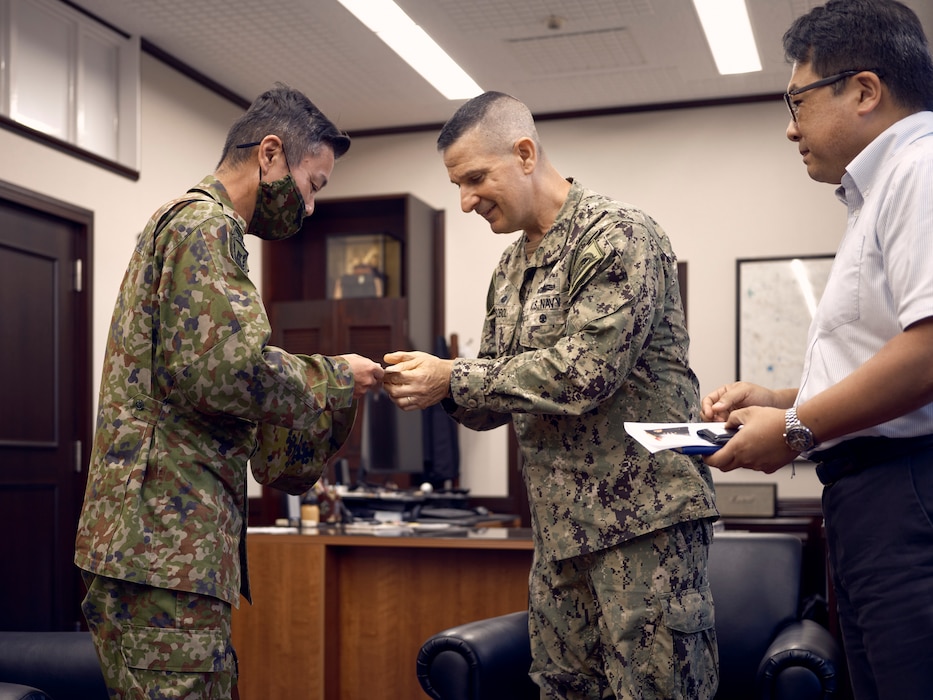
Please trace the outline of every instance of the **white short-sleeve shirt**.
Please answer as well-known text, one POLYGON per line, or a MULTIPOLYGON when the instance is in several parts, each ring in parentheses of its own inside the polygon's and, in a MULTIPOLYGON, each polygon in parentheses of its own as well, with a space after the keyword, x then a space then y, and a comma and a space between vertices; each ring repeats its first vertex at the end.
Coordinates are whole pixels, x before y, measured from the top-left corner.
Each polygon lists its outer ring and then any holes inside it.
MULTIPOLYGON (((901 120, 882 133, 849 164, 836 195, 847 207, 847 229, 837 252, 823 296, 809 330, 808 344, 797 402, 802 403, 848 376, 877 353, 886 343, 915 322, 933 316, 933 112, 924 111, 901 120)), ((868 435, 908 437, 933 433, 933 403, 882 424, 845 436, 868 435)), ((842 440, 820 444, 820 450, 842 440)), ((933 346, 929 358, 933 363, 933 346)))

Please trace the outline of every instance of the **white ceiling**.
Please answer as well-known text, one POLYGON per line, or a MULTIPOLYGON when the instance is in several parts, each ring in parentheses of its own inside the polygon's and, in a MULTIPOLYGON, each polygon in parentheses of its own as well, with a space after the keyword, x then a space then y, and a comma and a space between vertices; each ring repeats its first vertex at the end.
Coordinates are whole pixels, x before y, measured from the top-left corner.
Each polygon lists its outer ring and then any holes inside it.
MULTIPOLYGON (((501 90, 522 99, 538 115, 758 96, 777 96, 785 90, 790 72, 782 54, 781 35, 793 20, 824 0, 746 0, 763 65, 763 72, 731 76, 718 76, 691 0, 397 0, 398 4, 439 43, 486 90, 501 90), (549 29, 548 19, 553 16, 563 19, 560 29, 549 29)), ((139 36, 247 102, 279 80, 303 91, 341 128, 351 132, 388 130, 443 123, 462 102, 447 101, 335 0, 71 0, 74 4, 126 33, 139 36)), ((922 18, 928 37, 933 37, 933 4, 928 0, 904 0, 922 18)), ((778 99, 774 109, 784 109, 778 99)))

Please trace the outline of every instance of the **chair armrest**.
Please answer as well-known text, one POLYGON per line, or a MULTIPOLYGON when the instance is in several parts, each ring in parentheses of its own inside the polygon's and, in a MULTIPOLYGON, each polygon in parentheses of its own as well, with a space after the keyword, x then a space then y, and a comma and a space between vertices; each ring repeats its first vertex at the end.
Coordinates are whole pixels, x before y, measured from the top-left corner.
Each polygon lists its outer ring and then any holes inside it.
POLYGON ((471 622, 445 630, 429 638, 422 646, 417 658, 417 676, 422 687, 429 696, 437 700, 538 700, 539 690, 528 676, 531 660, 527 611, 522 611, 492 618, 471 622))
POLYGON ((796 700, 820 699, 831 697, 837 686, 837 673, 841 667, 842 653, 836 641, 826 628, 811 620, 800 620, 787 625, 777 636, 767 650, 758 668, 757 680, 761 700, 789 698, 796 700))
POLYGON ((0 682, 0 700, 51 700, 48 695, 36 688, 19 684, 0 682))

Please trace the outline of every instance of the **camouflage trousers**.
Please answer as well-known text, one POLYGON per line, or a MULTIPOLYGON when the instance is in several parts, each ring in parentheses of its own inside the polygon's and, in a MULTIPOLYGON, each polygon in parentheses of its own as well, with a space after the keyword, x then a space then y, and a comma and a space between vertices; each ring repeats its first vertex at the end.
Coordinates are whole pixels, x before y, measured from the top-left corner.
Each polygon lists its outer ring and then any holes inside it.
POLYGON ((714 626, 713 603, 707 575, 707 560, 712 531, 709 521, 690 521, 664 529, 607 549, 561 561, 546 561, 536 553, 530 578, 529 621, 532 655, 531 677, 541 688, 541 699, 593 700, 614 698, 644 700, 702 700, 714 697, 718 684, 718 650, 714 626))
POLYGON ((187 592, 162 589, 82 572, 88 591, 81 607, 93 637, 110 698, 114 700, 155 700, 170 699, 227 700, 235 696, 237 662, 231 639, 231 606, 220 599, 187 592))

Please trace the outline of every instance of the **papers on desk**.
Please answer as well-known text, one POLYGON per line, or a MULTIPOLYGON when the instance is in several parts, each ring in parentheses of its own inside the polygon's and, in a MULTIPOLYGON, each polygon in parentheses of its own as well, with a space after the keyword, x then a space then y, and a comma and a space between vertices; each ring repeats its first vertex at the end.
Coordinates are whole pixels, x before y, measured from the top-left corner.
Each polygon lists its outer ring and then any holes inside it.
POLYGON ((697 434, 704 430, 720 435, 726 432, 724 422, 688 423, 657 423, 625 422, 624 427, 627 433, 631 436, 650 452, 654 453, 664 450, 673 450, 688 454, 710 454, 716 451, 720 446, 697 434))
POLYGON ((386 522, 356 521, 351 523, 345 523, 341 529, 344 534, 366 534, 370 535, 395 536, 408 533, 408 530, 403 523, 387 521, 386 522))
POLYGON ((249 526, 247 529, 247 534, 297 534, 299 531, 299 527, 289 526, 249 526))
POLYGON ((451 525, 447 523, 423 523, 415 521, 408 522, 396 521, 377 522, 367 521, 356 521, 343 525, 343 532, 347 534, 369 534, 379 536, 393 536, 413 534, 426 531, 450 529, 451 525))
MULTIPOLYGON (((454 525, 449 523, 437 522, 368 521, 359 520, 349 523, 345 523, 332 526, 339 529, 340 534, 364 534, 378 536, 388 536, 411 535, 426 532, 452 529, 454 525)), ((327 527, 321 528, 319 523, 311 523, 307 521, 302 521, 302 527, 278 525, 274 526, 252 526, 247 528, 247 534, 316 534, 322 531, 326 535, 327 527)))

